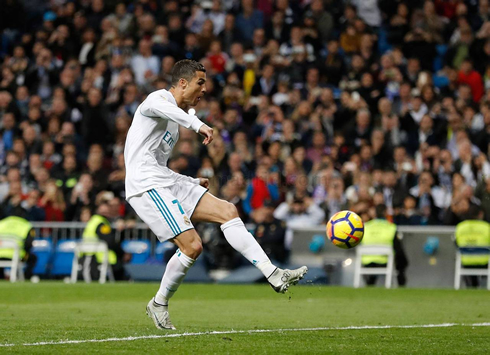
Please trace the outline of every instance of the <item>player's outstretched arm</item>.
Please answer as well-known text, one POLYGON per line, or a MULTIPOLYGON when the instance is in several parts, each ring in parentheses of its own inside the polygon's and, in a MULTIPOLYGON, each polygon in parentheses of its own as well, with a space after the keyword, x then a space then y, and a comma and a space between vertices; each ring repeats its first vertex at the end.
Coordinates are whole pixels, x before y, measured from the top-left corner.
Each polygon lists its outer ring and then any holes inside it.
POLYGON ((167 98, 157 93, 151 93, 141 106, 140 110, 143 115, 151 117, 159 117, 173 121, 186 128, 193 129, 196 133, 200 133, 200 127, 204 124, 196 115, 190 115, 180 108, 169 102, 167 98))

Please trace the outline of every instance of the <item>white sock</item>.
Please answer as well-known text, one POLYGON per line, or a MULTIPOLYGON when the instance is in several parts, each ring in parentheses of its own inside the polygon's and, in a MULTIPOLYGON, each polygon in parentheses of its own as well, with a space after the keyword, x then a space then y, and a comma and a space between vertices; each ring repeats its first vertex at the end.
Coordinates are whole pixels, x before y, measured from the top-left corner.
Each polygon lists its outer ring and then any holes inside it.
POLYGON ((164 274, 161 283, 160 287, 155 297, 155 302, 161 305, 168 305, 168 301, 174 294, 177 290, 179 286, 182 282, 189 268, 194 264, 195 260, 189 257, 182 252, 178 249, 176 253, 172 256, 168 263, 164 274))
POLYGON ((263 273, 266 278, 267 278, 273 273, 276 268, 276 266, 272 264, 270 260, 259 244, 257 242, 253 236, 249 233, 241 219, 237 217, 221 225, 221 229, 227 241, 234 249, 240 253, 263 273))

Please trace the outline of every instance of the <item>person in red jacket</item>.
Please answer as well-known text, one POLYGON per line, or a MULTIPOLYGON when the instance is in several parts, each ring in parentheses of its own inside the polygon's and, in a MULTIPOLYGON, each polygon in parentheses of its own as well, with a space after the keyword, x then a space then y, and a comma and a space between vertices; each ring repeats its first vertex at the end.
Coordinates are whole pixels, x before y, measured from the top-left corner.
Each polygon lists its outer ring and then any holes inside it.
POLYGON ((263 165, 259 165, 256 169, 256 175, 250 182, 247 188, 247 192, 245 200, 243 202, 243 209, 249 216, 252 211, 262 207, 266 200, 271 200, 275 202, 279 200, 279 188, 277 182, 278 179, 274 179, 273 176, 277 174, 277 172, 270 172, 267 166, 263 165))
POLYGON ((466 59, 462 62, 458 76, 458 84, 465 84, 469 85, 472 91, 473 99, 474 102, 479 102, 482 97, 484 93, 484 88, 483 81, 481 75, 477 71, 473 69, 473 65, 471 59, 466 59))
POLYGON ((226 53, 222 51, 221 44, 219 40, 212 41, 210 46, 210 50, 207 55, 207 56, 211 63, 212 68, 215 73, 220 74, 224 72, 226 63, 229 58, 226 53))

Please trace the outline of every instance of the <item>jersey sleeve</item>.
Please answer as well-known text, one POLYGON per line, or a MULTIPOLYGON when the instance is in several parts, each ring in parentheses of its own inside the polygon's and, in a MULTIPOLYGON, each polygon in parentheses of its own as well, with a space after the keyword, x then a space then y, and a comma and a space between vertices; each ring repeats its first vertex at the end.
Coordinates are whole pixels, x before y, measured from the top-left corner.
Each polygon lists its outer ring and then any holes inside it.
POLYGON ((186 112, 172 103, 165 97, 156 93, 154 93, 149 95, 147 99, 143 103, 140 108, 142 114, 151 117, 158 117, 170 120, 186 128, 189 128, 198 133, 200 128, 204 123, 196 116, 187 114, 186 112))

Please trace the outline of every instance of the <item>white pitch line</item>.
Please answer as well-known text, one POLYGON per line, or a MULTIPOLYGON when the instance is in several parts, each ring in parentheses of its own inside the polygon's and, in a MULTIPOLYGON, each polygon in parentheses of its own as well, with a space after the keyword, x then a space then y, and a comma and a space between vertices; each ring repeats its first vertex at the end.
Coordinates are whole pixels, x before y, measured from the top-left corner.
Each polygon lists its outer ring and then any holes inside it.
POLYGON ((485 323, 475 323, 471 324, 457 323, 426 324, 420 325, 399 325, 359 326, 333 327, 301 328, 271 329, 236 330, 186 333, 173 333, 161 335, 152 335, 117 338, 95 339, 55 341, 18 344, 0 344, 0 347, 35 346, 52 345, 80 344, 83 343, 100 343, 105 342, 132 341, 146 339, 151 339, 174 338, 209 335, 247 334, 264 333, 310 331, 346 330, 361 330, 384 329, 406 329, 429 328, 443 328, 459 326, 468 327, 490 327, 490 322, 485 323))

